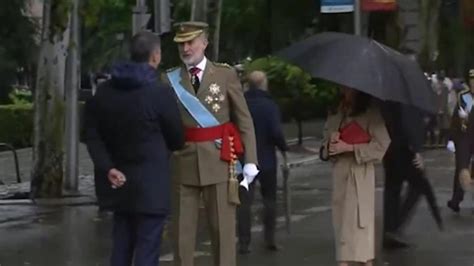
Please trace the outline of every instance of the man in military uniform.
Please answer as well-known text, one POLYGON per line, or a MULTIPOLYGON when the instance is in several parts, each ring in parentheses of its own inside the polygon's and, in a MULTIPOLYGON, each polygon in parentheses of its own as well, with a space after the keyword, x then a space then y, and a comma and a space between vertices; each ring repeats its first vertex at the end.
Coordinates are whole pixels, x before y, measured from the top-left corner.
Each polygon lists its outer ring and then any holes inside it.
POLYGON ((474 115, 472 111, 474 100, 474 69, 469 70, 469 88, 463 90, 458 93, 458 103, 451 122, 451 139, 448 143, 448 149, 455 153, 456 166, 454 180, 452 199, 448 201, 447 206, 452 210, 457 213, 460 211, 459 205, 462 201, 464 197, 464 191, 463 187, 467 187, 471 181, 471 170, 470 172, 472 154, 474 154, 474 115))
POLYGON ((186 129, 186 144, 184 149, 175 153, 172 158, 174 179, 173 216, 172 220, 174 244, 174 261, 177 266, 193 266, 200 201, 203 200, 209 225, 215 266, 236 266, 236 207, 239 203, 238 196, 239 185, 236 178, 235 166, 239 157, 244 158, 243 174, 247 183, 251 183, 258 173, 257 167, 256 144, 253 122, 246 103, 236 71, 230 66, 212 62, 205 57, 204 53, 208 43, 207 35, 208 24, 200 22, 182 22, 175 25, 176 34, 173 40, 178 44, 179 54, 184 65, 167 71, 167 77, 179 101, 182 120, 186 129))

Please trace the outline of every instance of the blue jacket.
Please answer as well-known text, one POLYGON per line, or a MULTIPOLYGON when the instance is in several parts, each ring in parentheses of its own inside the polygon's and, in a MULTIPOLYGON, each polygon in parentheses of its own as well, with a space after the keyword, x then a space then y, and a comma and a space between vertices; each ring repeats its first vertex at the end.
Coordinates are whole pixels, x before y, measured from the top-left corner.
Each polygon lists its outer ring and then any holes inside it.
POLYGON ((280 119, 280 112, 277 105, 271 98, 270 94, 264 91, 255 88, 251 88, 244 94, 254 123, 257 145, 257 150, 259 166, 262 170, 267 170, 276 169, 277 165, 276 154, 276 147, 282 151, 287 151, 288 149, 282 130, 280 119))
POLYGON ((99 87, 96 94, 86 103, 85 118, 85 142, 94 164, 96 184, 96 190, 100 206, 115 211, 135 212, 153 214, 165 214, 169 212, 170 206, 170 170, 169 161, 170 151, 180 149, 184 144, 184 131, 176 101, 169 88, 157 80, 158 75, 155 70, 147 64, 127 63, 114 67, 111 72, 112 78, 99 87), (112 189, 107 177, 107 173, 111 168, 115 168, 123 172, 127 178, 124 186, 118 189, 112 189))

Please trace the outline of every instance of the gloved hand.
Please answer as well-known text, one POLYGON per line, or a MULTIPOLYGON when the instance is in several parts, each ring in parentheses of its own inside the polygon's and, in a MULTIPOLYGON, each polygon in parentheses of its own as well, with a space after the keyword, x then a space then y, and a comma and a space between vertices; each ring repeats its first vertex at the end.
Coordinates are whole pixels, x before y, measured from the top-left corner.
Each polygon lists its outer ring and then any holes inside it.
POLYGON ((456 151, 455 145, 453 141, 448 141, 447 147, 445 148, 449 149, 447 150, 453 153, 456 151))
POLYGON ((248 192, 249 188, 249 185, 252 183, 259 172, 256 165, 251 163, 247 164, 245 164, 242 171, 243 176, 243 180, 240 182, 240 186, 243 186, 248 192))
POLYGON ((459 107, 458 114, 458 116, 462 119, 466 119, 468 117, 468 113, 461 107, 459 107))
POLYGON ((245 177, 250 185, 252 183, 259 172, 259 171, 256 165, 252 163, 249 163, 244 165, 243 171, 244 179, 245 177))
POLYGON ((419 169, 424 169, 424 160, 421 154, 420 153, 416 153, 414 158, 413 161, 412 160, 414 166, 419 169))

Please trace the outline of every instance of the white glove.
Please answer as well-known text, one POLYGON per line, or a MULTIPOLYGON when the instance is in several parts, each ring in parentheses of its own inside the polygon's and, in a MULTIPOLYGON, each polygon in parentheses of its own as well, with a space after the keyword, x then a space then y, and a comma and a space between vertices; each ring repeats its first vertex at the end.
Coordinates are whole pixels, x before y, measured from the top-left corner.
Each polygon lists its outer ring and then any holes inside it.
POLYGON ((455 145, 453 141, 448 141, 447 148, 450 152, 454 153, 456 150, 455 145))
POLYGON ((466 119, 468 116, 468 114, 461 106, 458 111, 458 114, 461 119, 466 119))
POLYGON ((244 187, 248 192, 249 190, 249 184, 246 178, 243 178, 243 179, 240 183, 239 185, 244 187))
POLYGON ((240 185, 244 187, 248 190, 248 186, 252 183, 259 172, 256 165, 251 163, 247 164, 245 164, 243 168, 243 177, 244 177, 240 184, 240 185))

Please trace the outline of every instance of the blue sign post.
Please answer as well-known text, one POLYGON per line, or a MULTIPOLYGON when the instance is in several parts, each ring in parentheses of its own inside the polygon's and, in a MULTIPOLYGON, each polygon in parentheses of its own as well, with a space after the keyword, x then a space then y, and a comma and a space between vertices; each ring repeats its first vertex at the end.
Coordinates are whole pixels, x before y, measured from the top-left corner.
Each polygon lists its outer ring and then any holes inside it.
POLYGON ((321 0, 321 13, 340 13, 353 12, 354 10, 354 0, 321 0))

